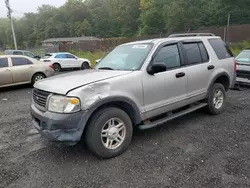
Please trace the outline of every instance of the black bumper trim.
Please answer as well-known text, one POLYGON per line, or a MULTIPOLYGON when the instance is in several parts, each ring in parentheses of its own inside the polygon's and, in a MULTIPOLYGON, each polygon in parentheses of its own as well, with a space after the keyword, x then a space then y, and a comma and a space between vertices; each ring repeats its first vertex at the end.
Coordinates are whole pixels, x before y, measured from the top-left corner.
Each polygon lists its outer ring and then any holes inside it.
POLYGON ((56 142, 66 142, 77 143, 81 138, 82 134, 87 122, 89 115, 87 111, 81 111, 76 113, 68 114, 61 114, 49 112, 43 112, 36 108, 34 104, 32 104, 31 107, 32 124, 39 132, 42 136, 46 137, 49 141, 56 142))

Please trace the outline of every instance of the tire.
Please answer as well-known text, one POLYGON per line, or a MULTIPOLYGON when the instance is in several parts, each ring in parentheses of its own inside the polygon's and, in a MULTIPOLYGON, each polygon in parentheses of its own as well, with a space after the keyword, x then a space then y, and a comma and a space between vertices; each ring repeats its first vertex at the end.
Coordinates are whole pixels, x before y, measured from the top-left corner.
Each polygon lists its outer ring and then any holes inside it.
POLYGON ((85 134, 85 141, 88 147, 92 153, 99 157, 107 159, 112 158, 118 156, 126 151, 131 141, 133 133, 133 128, 131 120, 129 116, 122 110, 118 108, 111 107, 105 108, 100 110, 94 114, 89 123, 87 130, 85 134), (115 127, 110 125, 107 122, 114 123, 115 127), (119 133, 116 127, 118 127, 121 129, 119 133), (120 143, 115 140, 121 141, 120 143), (121 124, 123 126, 117 126, 121 124))
POLYGON ((88 69, 90 68, 89 63, 87 62, 83 62, 81 66, 81 70, 88 69))
POLYGON ((57 63, 54 63, 53 66, 54 71, 56 72, 60 72, 61 68, 61 65, 57 63))
POLYGON ((226 93, 225 89, 223 85, 219 83, 215 83, 212 88, 210 92, 207 100, 208 104, 208 105, 207 109, 210 114, 215 115, 219 114, 224 110, 226 99, 226 93), (222 102, 219 102, 220 101, 222 102))
POLYGON ((33 75, 32 79, 31 83, 32 81, 32 85, 36 84, 34 83, 40 80, 44 79, 47 77, 43 74, 41 73, 37 73, 33 75))

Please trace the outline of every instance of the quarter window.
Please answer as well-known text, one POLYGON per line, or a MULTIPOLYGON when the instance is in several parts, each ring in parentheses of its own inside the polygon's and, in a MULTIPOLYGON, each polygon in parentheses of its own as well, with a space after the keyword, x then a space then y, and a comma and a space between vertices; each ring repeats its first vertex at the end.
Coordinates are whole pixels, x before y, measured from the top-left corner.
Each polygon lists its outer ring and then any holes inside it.
POLYGON ((181 66, 180 59, 179 51, 178 48, 177 44, 173 44, 175 45, 169 45, 162 48, 160 50, 154 59, 154 63, 164 63, 168 69, 176 68, 181 66))
POLYGON ((13 57, 11 58, 12 62, 12 65, 15 66, 19 66, 33 64, 32 62, 25 58, 21 58, 17 57, 19 58, 13 57))
POLYGON ((219 39, 208 39, 208 40, 215 52, 219 60, 220 59, 224 59, 233 57, 233 55, 231 51, 224 41, 222 39, 218 38, 219 39))
POLYGON ((8 67, 8 59, 6 58, 0 58, 0 68, 3 68, 8 67))

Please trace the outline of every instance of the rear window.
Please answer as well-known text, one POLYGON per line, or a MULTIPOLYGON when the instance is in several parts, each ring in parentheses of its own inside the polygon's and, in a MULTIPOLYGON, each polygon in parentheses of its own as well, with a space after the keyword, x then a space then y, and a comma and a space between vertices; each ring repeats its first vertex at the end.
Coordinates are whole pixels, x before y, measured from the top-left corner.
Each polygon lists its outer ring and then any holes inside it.
POLYGON ((14 51, 13 54, 16 55, 23 55, 23 52, 19 51, 14 51))
POLYGON ((233 55, 231 51, 224 41, 221 39, 208 39, 208 40, 215 52, 219 60, 220 59, 224 59, 233 57, 233 55))

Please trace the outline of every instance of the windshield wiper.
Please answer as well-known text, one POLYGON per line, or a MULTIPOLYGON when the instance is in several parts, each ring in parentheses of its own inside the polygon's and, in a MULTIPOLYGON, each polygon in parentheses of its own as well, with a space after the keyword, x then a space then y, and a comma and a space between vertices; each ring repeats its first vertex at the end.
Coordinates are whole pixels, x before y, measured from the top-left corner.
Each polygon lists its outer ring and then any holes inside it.
POLYGON ((97 69, 108 70, 115 70, 113 68, 107 67, 101 67, 97 69))

